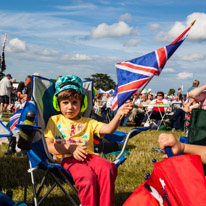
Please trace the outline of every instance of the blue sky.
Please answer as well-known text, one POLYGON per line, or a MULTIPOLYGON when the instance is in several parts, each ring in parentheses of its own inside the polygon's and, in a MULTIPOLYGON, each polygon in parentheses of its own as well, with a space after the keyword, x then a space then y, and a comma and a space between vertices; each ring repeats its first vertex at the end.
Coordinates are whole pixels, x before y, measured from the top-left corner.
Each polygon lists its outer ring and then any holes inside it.
POLYGON ((19 81, 24 79, 27 75, 37 72, 42 76, 50 78, 55 78, 60 75, 74 74, 79 76, 83 79, 97 73, 106 73, 116 82, 116 74, 115 63, 131 59, 146 54, 170 43, 186 29, 195 18, 196 22, 192 28, 188 37, 167 63, 160 76, 155 76, 146 88, 152 88, 153 92, 160 90, 167 92, 171 88, 177 89, 183 85, 184 87, 184 92, 190 87, 194 79, 199 79, 201 84, 206 83, 206 1, 202 0, 193 1, 189 0, 184 0, 180 1, 170 0, 165 1, 161 0, 117 0, 110 1, 104 0, 94 0, 88 1, 84 0, 58 0, 10 0, 1 2, 0 13, 0 39, 3 44, 4 34, 7 33, 6 52, 5 50, 7 68, 6 73, 11 73, 13 77, 19 81))

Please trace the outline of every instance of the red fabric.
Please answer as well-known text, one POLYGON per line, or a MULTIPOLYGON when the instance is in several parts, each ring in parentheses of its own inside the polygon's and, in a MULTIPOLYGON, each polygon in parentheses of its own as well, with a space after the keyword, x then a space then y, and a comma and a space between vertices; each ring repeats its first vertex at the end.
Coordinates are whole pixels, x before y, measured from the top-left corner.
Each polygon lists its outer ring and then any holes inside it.
MULTIPOLYGON (((155 107, 154 106, 153 111, 160 111, 165 112, 165 111, 164 107, 155 107)), ((163 104, 163 101, 158 101, 158 103, 156 99, 156 104, 163 104)))
POLYGON ((141 206, 160 206, 158 202, 150 193, 144 186, 145 182, 139 186, 135 191, 126 201, 123 205, 124 206, 138 206, 136 205, 141 206))
MULTIPOLYGON (((164 200, 164 206, 170 206, 168 205, 175 206, 206 206, 206 183, 203 169, 200 156, 196 155, 180 155, 182 156, 177 156, 169 158, 165 160, 155 163, 153 171, 151 175, 147 181, 146 180, 147 184, 153 187, 157 190, 164 200), (160 181, 164 182, 164 188, 162 185, 160 181), (167 197, 168 201, 165 201, 167 197)), ((137 205, 138 202, 144 201, 146 206, 154 205, 149 203, 147 204, 148 200, 151 201, 151 197, 146 193, 146 189, 141 185, 129 198, 125 203, 124 206, 130 206, 137 205)))
POLYGON ((87 159, 83 162, 78 161, 72 157, 66 158, 61 163, 64 168, 71 173, 76 186, 78 190, 79 198, 82 206, 110 206, 114 205, 114 191, 115 181, 117 174, 117 166, 114 164, 109 162, 105 159, 99 156, 95 155, 88 155, 87 159))

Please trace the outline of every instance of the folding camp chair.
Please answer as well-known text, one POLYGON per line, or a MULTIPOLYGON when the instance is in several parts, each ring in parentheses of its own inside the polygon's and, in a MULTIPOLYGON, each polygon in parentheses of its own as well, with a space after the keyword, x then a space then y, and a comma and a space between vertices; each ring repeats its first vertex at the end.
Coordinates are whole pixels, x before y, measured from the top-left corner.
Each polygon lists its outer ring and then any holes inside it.
POLYGON ((176 110, 181 108, 183 105, 182 103, 172 103, 171 106, 171 112, 175 112, 176 110))
MULTIPOLYGON (((55 187, 57 185, 61 188, 73 205, 78 205, 78 201, 75 201, 70 194, 66 191, 62 185, 62 181, 67 183, 70 187, 76 196, 78 197, 78 194, 71 176, 65 169, 54 160, 48 151, 47 146, 45 139, 43 135, 43 131, 48 120, 51 115, 57 114, 56 109, 55 111, 52 104, 51 104, 53 96, 55 90, 54 86, 54 82, 42 77, 36 76, 32 76, 32 96, 33 102, 29 102, 25 105, 25 109, 22 113, 18 127, 25 133, 31 134, 28 139, 32 143, 31 148, 27 148, 27 153, 29 161, 28 169, 26 172, 26 178, 29 172, 31 174, 32 188, 33 186, 34 204, 35 206, 40 205, 42 202, 55 187), (46 179, 50 174, 54 180, 54 182, 52 186, 42 198, 38 198, 42 189, 46 179), (42 169, 46 171, 38 190, 36 190, 36 185, 34 175, 35 169, 42 169), (22 124, 26 118, 26 113, 31 110, 35 111, 37 115, 35 121, 35 125, 22 124)), ((126 159, 123 155, 128 139, 137 134, 149 128, 133 128, 128 134, 124 134, 124 137, 120 138, 124 141, 121 153, 117 157, 114 162, 118 166, 126 160, 126 159)), ((90 102, 92 102, 92 96, 88 94, 88 90, 92 91, 92 86, 91 82, 85 82, 84 85, 85 92, 90 102)), ((89 117, 92 106, 91 104, 91 109, 89 105, 84 115, 89 117)), ((24 200, 26 203, 27 185, 27 177, 26 179, 24 200)))

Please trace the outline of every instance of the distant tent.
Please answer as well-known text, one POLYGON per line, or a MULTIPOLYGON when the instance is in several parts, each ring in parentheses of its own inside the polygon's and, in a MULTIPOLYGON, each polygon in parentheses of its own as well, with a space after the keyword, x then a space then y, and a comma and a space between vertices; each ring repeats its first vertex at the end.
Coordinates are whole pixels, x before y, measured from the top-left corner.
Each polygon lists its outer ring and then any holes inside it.
POLYGON ((99 94, 106 93, 106 91, 105 91, 100 88, 99 90, 98 88, 98 92, 99 94))
POLYGON ((105 91, 100 88, 99 90, 98 88, 98 93, 102 94, 105 93, 113 94, 115 92, 113 91, 115 90, 111 89, 107 91, 105 91))

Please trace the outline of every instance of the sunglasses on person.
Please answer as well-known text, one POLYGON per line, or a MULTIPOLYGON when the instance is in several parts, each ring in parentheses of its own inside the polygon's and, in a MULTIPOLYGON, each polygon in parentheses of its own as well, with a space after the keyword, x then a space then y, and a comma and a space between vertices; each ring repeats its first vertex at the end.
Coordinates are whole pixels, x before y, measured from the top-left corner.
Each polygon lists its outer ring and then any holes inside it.
POLYGON ((159 96, 164 96, 162 95, 156 95, 159 96))

